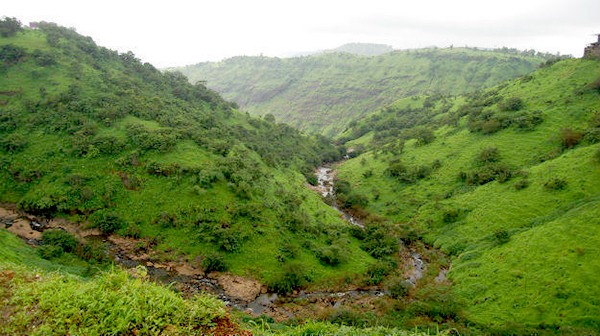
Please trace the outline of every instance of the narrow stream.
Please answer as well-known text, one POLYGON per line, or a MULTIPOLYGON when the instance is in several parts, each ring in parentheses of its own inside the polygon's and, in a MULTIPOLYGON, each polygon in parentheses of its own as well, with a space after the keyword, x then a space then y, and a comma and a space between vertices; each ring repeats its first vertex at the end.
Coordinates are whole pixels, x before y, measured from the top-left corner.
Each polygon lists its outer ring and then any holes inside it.
POLYGON ((341 209, 337 206, 337 202, 334 187, 334 170, 329 167, 319 167, 316 172, 318 183, 317 189, 318 189, 324 199, 326 203, 339 212, 345 220, 351 224, 364 228, 364 226, 358 219, 354 217, 349 213, 341 209))

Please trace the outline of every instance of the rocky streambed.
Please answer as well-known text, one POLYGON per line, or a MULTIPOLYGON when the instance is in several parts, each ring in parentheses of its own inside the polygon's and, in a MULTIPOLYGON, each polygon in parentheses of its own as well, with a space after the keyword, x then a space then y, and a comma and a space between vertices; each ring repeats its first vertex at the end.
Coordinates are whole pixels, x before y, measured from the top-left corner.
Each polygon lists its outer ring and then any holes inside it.
MULTIPOLYGON (((44 219, 21 213, 9 207, 0 207, 0 228, 4 227, 22 238, 32 245, 40 245, 42 232, 47 229, 60 229, 68 231, 81 239, 101 241, 106 247, 108 255, 115 262, 130 270, 134 276, 141 266, 153 280, 170 286, 186 295, 192 295, 200 293, 210 293, 216 296, 230 306, 256 316, 265 315, 279 321, 295 318, 312 318, 335 310, 358 305, 375 308, 375 300, 390 294, 385 289, 375 286, 364 288, 348 286, 342 290, 330 291, 296 291, 290 294, 282 295, 268 291, 267 287, 256 280, 219 272, 205 273, 198 260, 192 261, 184 259, 165 261, 154 251, 150 240, 130 238, 113 235, 105 235, 96 229, 86 229, 62 219, 44 219)), ((319 192, 326 202, 339 212, 343 218, 351 224, 364 227, 360 221, 336 206, 334 183, 334 170, 330 167, 321 167, 317 169, 318 185, 313 188, 319 192)), ((402 249, 403 273, 407 281, 414 286, 423 276, 427 268, 427 264, 416 250, 402 249)))

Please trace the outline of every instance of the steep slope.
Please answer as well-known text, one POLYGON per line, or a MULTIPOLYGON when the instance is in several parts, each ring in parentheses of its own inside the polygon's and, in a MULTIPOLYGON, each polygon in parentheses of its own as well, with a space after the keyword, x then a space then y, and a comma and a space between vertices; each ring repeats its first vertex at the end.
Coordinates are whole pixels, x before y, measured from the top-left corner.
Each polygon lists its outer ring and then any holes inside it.
POLYGON ((600 263, 597 257, 600 233, 600 62, 591 60, 569 60, 560 62, 508 83, 464 97, 441 97, 404 99, 358 122, 340 140, 364 153, 339 166, 339 178, 350 182, 353 194, 365 196, 363 204, 368 211, 403 224, 397 227, 406 235, 417 235, 430 244, 441 248, 453 257, 449 277, 466 310, 465 318, 494 332, 515 334, 547 333, 600 334, 600 305, 596 299, 600 293, 600 287, 594 277, 600 273, 600 263))
POLYGON ((530 72, 550 55, 533 56, 536 53, 522 53, 512 50, 485 51, 464 48, 395 51, 377 56, 369 57, 343 53, 320 54, 311 56, 281 59, 265 57, 236 57, 216 63, 201 63, 176 69, 189 77, 191 82, 205 81, 206 85, 239 104, 244 109, 255 115, 273 114, 277 120, 283 121, 303 130, 333 135, 343 130, 350 121, 364 115, 368 112, 401 98, 421 94, 457 94, 489 86, 530 72))
POLYGON ((64 216, 73 221, 98 227, 106 234, 115 233, 138 239, 137 251, 150 252, 152 261, 187 263, 201 271, 224 270, 258 279, 277 290, 286 291, 296 286, 353 276, 361 273, 373 260, 348 233, 348 225, 314 193, 304 187, 305 179, 302 174, 324 160, 334 160, 341 154, 322 137, 307 137, 288 126, 250 117, 237 111, 233 105, 202 85, 191 85, 181 74, 163 74, 150 65, 140 63, 131 52, 122 54, 96 46, 92 39, 53 24, 39 23, 39 30, 28 30, 0 39, 1 76, 0 81, 0 202, 16 204, 20 210, 39 217, 64 216), (286 274, 291 267, 304 270, 306 275, 288 284, 286 274))

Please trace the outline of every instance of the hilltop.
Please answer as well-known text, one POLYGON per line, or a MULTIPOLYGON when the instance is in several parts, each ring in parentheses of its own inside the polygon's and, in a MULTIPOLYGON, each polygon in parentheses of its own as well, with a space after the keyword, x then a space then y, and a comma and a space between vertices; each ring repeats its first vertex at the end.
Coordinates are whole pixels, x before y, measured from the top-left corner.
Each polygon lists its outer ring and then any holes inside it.
POLYGON ((600 244, 600 103, 600 63, 596 60, 564 60, 515 80, 465 96, 433 96, 402 99, 358 122, 338 139, 361 154, 339 166, 338 178, 348 184, 347 194, 361 200, 361 211, 377 215, 397 223, 395 227, 408 237, 417 237, 449 254, 452 260, 448 275, 453 284, 453 292, 465 308, 464 318, 495 333, 506 334, 556 333, 561 334, 600 334, 600 306, 594 298, 600 296, 600 288, 594 278, 600 271, 597 255, 600 244))
POLYGON ((366 115, 371 111, 401 98, 422 94, 459 94, 490 86, 532 71, 551 56, 508 49, 490 50, 478 50, 474 48, 462 48, 399 50, 369 57, 350 53, 363 45, 349 45, 335 52, 283 59, 267 57, 236 57, 219 62, 209 62, 176 68, 188 77, 191 82, 201 81, 228 99, 236 102, 245 110, 254 115, 272 114, 276 119, 306 131, 334 135, 344 130, 351 121, 366 115))

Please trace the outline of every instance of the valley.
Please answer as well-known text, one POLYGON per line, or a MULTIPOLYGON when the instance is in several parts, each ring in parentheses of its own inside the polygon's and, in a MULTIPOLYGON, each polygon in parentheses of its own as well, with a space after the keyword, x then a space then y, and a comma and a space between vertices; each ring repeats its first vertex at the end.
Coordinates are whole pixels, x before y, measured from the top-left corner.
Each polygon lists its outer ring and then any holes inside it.
POLYGON ((0 308, 0 334, 323 335, 600 335, 599 283, 600 205, 600 60, 560 57, 529 51, 459 48, 389 51, 387 46, 353 44, 337 51, 293 58, 241 57, 183 68, 183 72, 161 71, 130 53, 120 53, 97 45, 91 38, 51 23, 39 22, 34 29, 26 27, 0 38, 0 308))

